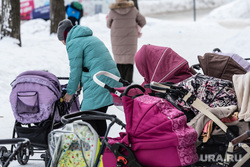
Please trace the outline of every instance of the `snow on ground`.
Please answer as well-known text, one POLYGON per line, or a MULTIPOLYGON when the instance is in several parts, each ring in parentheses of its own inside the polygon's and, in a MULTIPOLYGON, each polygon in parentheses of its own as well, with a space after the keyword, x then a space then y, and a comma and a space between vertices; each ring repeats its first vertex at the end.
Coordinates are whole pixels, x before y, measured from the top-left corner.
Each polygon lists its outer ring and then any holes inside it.
MULTIPOLYGON (((191 14, 189 18, 178 20, 171 19, 165 20, 159 18, 155 18, 147 16, 147 24, 142 30, 143 35, 138 41, 138 50, 145 44, 149 44, 169 47, 176 51, 178 54, 187 59, 190 65, 198 63, 197 55, 202 55, 207 52, 211 52, 214 48, 218 47, 225 52, 234 52, 245 58, 250 57, 249 49, 250 43, 250 33, 249 14, 250 8, 248 0, 237 0, 229 4, 213 10, 209 15, 205 15, 194 23, 191 14), (231 10, 234 6, 238 6, 237 11, 242 12, 235 18, 231 17, 231 10)), ((47 70, 59 77, 68 76, 69 72, 69 65, 65 46, 58 40, 55 34, 49 35, 50 21, 38 20, 27 21, 22 23, 21 28, 22 48, 16 45, 17 41, 10 38, 5 38, 0 41, 0 92, 0 116, 4 116, 0 120, 0 125, 1 129, 0 138, 11 138, 14 124, 14 119, 9 101, 9 97, 11 90, 10 84, 18 74, 27 70, 47 70)), ((111 53, 110 31, 106 26, 105 18, 106 14, 101 14, 93 16, 86 17, 81 20, 81 25, 90 27, 93 31, 95 36, 99 37, 107 46, 111 53)), ((124 113, 112 105, 108 112, 116 115, 124 121, 124 113)), ((134 82, 141 84, 143 79, 135 68, 134 75, 134 82)), ((109 135, 115 137, 122 130, 116 125, 109 135)), ((27 166, 35 166, 40 167, 44 166, 44 162, 30 161, 27 166)), ((20 166, 15 160, 9 166, 14 167, 20 166)))

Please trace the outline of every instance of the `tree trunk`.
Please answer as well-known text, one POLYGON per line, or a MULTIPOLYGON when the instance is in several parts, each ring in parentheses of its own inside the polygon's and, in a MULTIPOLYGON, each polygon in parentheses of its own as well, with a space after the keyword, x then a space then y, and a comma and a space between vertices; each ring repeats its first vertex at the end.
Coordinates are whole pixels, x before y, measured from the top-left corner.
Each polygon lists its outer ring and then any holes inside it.
POLYGON ((50 19, 51 23, 50 28, 50 34, 55 33, 57 33, 58 24, 61 20, 65 19, 65 11, 64 0, 50 0, 50 19))
POLYGON ((1 26, 0 37, 1 39, 4 37, 8 36, 16 39, 19 41, 18 45, 21 46, 21 42, 20 27, 20 0, 2 0, 2 11, 1 26))

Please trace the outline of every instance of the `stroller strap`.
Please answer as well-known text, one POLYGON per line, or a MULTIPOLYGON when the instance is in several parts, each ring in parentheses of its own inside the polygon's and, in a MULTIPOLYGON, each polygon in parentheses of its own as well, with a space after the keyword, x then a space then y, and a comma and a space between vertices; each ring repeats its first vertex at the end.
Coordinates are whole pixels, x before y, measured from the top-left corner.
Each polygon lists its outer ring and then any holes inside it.
MULTIPOLYGON (((210 107, 202 101, 201 100, 197 98, 189 92, 185 92, 186 95, 182 98, 182 99, 190 105, 197 109, 198 110, 203 114, 212 120, 228 135, 230 141, 231 140, 234 138, 234 135, 230 132, 228 128, 221 120, 208 110, 210 107)), ((166 90, 176 89, 175 88, 174 86, 169 86, 154 82, 151 82, 150 85, 152 85, 153 89, 152 90, 164 93, 166 93, 166 90), (165 90, 162 89, 164 88, 165 90), (160 88, 157 88, 158 87, 160 88)), ((178 90, 178 87, 177 88, 178 90)))

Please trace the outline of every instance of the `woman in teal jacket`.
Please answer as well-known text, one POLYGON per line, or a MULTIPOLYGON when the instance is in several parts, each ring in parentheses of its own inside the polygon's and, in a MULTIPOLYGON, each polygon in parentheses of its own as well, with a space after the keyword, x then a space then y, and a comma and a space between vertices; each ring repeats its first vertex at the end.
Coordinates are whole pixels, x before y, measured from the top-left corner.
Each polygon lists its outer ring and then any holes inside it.
MULTIPOLYGON (((90 28, 77 25, 73 26, 70 20, 65 19, 59 23, 57 32, 58 38, 61 41, 66 45, 69 61, 70 70, 69 81, 67 87, 67 92, 63 99, 68 103, 77 90, 79 85, 81 85, 83 89, 83 99, 81 105, 81 111, 101 111, 106 113, 108 106, 113 105, 113 100, 108 90, 96 84, 93 80, 93 75, 100 71, 106 71, 120 77, 120 75, 115 63, 111 56, 109 51, 101 40, 94 36, 92 31, 90 28)), ((88 121, 96 130, 100 136, 104 136, 107 126, 105 121, 88 121)), ((121 87, 122 85, 116 81, 104 76, 97 77, 103 82, 112 87, 121 87)))

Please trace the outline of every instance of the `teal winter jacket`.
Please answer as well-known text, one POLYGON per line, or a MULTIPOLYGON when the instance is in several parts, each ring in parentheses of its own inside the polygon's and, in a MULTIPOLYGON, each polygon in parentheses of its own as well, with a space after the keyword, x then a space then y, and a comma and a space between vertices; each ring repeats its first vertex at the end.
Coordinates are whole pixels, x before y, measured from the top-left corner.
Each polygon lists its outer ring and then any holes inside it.
MULTIPOLYGON (((83 98, 81 106, 81 111, 85 111, 94 110, 106 106, 113 104, 113 99, 111 95, 108 90, 96 84, 93 80, 93 75, 100 71, 106 71, 120 77, 120 75, 115 63, 104 43, 96 37, 92 36, 93 32, 90 28, 77 25, 76 24, 69 32, 66 39, 66 46, 68 54, 70 70, 69 81, 67 87, 67 93, 70 95, 74 94, 77 90, 79 83, 81 82, 83 89, 83 98)), ((98 78, 103 82, 108 85, 112 87, 120 87, 123 85, 105 76, 99 76, 98 78)))

